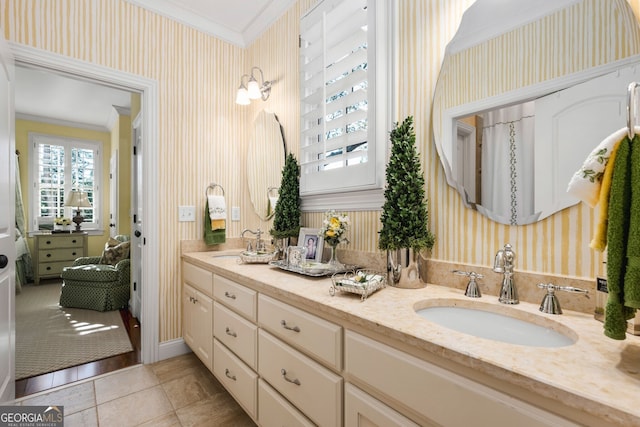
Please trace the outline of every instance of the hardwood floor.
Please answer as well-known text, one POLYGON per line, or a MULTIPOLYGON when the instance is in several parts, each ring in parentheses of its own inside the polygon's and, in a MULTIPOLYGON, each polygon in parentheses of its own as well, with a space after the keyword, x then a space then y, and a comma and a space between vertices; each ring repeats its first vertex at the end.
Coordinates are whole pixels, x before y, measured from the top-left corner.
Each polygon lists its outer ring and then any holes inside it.
POLYGON ((22 397, 70 383, 114 371, 140 363, 141 359, 140 342, 141 342, 140 325, 139 320, 132 316, 128 309, 120 310, 121 316, 133 347, 133 351, 126 353, 53 372, 16 381, 15 390, 16 398, 22 397))

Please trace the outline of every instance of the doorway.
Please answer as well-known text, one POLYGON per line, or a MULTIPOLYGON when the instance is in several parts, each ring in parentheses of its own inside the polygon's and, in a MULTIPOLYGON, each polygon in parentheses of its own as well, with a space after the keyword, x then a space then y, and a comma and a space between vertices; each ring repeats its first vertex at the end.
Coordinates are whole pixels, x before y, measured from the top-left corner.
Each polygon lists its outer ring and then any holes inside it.
POLYGON ((143 326, 140 339, 142 363, 152 363, 158 360, 159 345, 158 338, 158 273, 157 262, 159 250, 159 242, 154 238, 145 238, 147 233, 151 236, 158 236, 157 200, 158 196, 157 180, 158 172, 157 160, 158 156, 157 143, 157 109, 157 82, 143 77, 132 75, 25 46, 9 43, 15 58, 16 65, 39 69, 61 74, 107 86, 140 93, 142 98, 142 105, 145 112, 140 124, 146 147, 146 155, 141 161, 141 186, 140 221, 144 224, 145 234, 140 231, 139 237, 142 242, 136 262, 141 266, 140 283, 146 283, 147 287, 140 300, 140 322, 143 326))

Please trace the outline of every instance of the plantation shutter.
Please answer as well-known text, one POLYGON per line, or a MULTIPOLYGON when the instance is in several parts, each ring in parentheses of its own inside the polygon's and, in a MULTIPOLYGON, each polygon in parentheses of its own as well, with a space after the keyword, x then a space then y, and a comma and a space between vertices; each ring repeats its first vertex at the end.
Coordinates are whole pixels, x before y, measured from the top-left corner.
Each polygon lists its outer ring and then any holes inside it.
POLYGON ((376 162, 374 112, 374 98, 375 90, 373 66, 375 62, 375 2, 364 0, 324 0, 301 19, 300 51, 301 89, 301 132, 300 153, 301 175, 301 194, 318 194, 370 189, 378 185, 375 168, 376 162))

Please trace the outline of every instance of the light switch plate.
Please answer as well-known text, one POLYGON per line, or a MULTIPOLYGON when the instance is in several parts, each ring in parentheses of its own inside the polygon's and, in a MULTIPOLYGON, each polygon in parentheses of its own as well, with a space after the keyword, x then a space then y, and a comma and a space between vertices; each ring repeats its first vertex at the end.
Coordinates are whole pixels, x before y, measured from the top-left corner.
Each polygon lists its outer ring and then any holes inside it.
POLYGON ((240 207, 232 207, 231 213, 231 217, 232 221, 240 221, 240 207))
POLYGON ((179 221, 182 222, 191 222, 195 221, 195 206, 179 206, 179 221))

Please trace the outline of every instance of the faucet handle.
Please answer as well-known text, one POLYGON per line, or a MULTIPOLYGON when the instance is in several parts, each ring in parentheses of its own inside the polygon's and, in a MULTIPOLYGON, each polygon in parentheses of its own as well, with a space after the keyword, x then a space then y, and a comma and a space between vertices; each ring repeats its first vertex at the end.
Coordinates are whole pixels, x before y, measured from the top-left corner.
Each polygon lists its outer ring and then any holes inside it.
POLYGON ((468 272, 460 270, 452 270, 452 273, 469 277, 469 281, 466 288, 465 292, 465 296, 473 298, 481 298, 481 292, 476 280, 484 277, 482 274, 476 273, 472 271, 468 272))
POLYGON ((562 314, 562 309, 555 293, 556 290, 574 293, 579 293, 584 294, 588 299, 588 290, 569 286, 560 286, 549 283, 539 283, 537 286, 542 289, 546 289, 547 291, 541 303, 539 310, 542 312, 550 314, 562 314))

